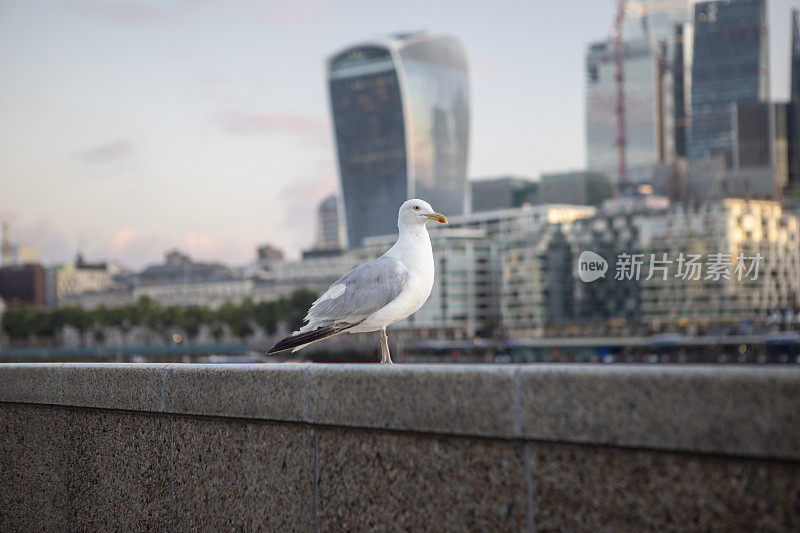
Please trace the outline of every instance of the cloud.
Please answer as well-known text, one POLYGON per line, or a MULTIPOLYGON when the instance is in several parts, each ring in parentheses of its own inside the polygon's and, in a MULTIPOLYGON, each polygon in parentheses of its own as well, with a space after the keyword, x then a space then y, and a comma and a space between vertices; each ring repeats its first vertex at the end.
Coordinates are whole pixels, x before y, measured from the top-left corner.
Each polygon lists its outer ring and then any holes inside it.
POLYGON ((251 243, 247 243, 228 239, 221 239, 215 236, 199 232, 190 232, 185 235, 181 249, 185 250, 190 256, 201 259, 220 261, 230 265, 239 265, 253 260, 255 256, 255 245, 251 243))
POLYGON ((307 137, 322 138, 326 132, 324 123, 306 116, 288 113, 264 113, 241 111, 229 111, 217 114, 214 118, 215 122, 230 134, 243 136, 277 134, 287 134, 307 137))
POLYGON ((136 236, 136 231, 132 228, 124 228, 124 229, 117 231, 112 238, 110 242, 112 248, 118 249, 122 249, 129 245, 133 241, 136 236))
POLYGON ((2 214, 2 220, 10 221, 11 237, 12 241, 36 246, 39 250, 41 262, 45 265, 71 262, 79 251, 89 260, 117 260, 126 265, 136 268, 159 261, 165 251, 172 243, 156 235, 143 235, 131 228, 125 228, 115 231, 110 235, 97 228, 86 228, 66 234, 48 219, 41 219, 30 224, 20 223, 19 218, 10 213, 2 214))
POLYGON ((108 143, 99 145, 84 151, 78 152, 78 157, 88 163, 97 164, 106 164, 116 162, 131 156, 134 151, 134 147, 131 142, 123 139, 119 139, 108 143))
POLYGON ((136 268, 157 262, 163 255, 165 250, 170 249, 170 242, 160 236, 143 234, 132 228, 128 227, 117 230, 109 239, 102 241, 94 252, 98 257, 106 259, 115 259, 126 265, 136 268))
POLYGON ((91 14, 105 17, 109 19, 128 23, 143 24, 150 24, 164 20, 168 17, 168 13, 164 10, 154 6, 145 4, 141 2, 129 1, 79 0, 73 0, 70 4, 81 11, 91 14))
POLYGON ((193 231, 187 232, 179 239, 167 239, 159 235, 142 233, 129 226, 116 231, 104 247, 106 257, 118 259, 123 263, 138 268, 149 264, 160 263, 165 251, 172 249, 178 249, 199 261, 219 261, 229 265, 240 265, 253 260, 255 252, 254 244, 241 241, 220 238, 210 234, 193 231))
MULTIPOLYGON (((260 239, 256 241, 219 236, 199 231, 190 231, 170 237, 154 232, 143 232, 131 226, 110 230, 104 228, 88 227, 66 233, 49 219, 41 219, 32 223, 23 223, 16 213, 0 209, 0 221, 9 221, 11 241, 15 243, 35 245, 38 249, 41 262, 46 266, 73 261, 79 251, 89 260, 115 260, 126 266, 137 270, 149 265, 162 263, 166 250, 178 249, 187 254, 195 260, 220 262, 232 266, 243 265, 254 261, 256 245, 269 240, 260 239)), ((314 218, 313 211, 310 216, 296 217, 301 224, 294 224, 275 242, 295 251, 312 243, 314 218)), ((316 195, 304 203, 295 191, 288 195, 294 200, 287 204, 287 213, 291 213, 292 207, 300 209, 316 208, 316 195)))

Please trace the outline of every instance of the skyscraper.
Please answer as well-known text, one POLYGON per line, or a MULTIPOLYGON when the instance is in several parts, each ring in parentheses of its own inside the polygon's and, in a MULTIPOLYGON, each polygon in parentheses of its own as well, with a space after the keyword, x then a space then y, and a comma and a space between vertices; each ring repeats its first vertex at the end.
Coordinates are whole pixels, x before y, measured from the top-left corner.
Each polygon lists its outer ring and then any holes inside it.
POLYGON ((339 250, 345 247, 345 234, 342 226, 339 209, 340 203, 337 195, 331 195, 323 200, 319 205, 317 211, 317 222, 315 250, 339 250))
POLYGON ((686 37, 690 33, 688 24, 677 24, 674 28, 674 34, 672 48, 673 113, 674 121, 674 148, 676 157, 686 157, 690 123, 687 102, 688 83, 686 78, 690 78, 691 50, 687 50, 685 43, 686 37))
POLYGON ((415 33, 397 36, 348 48, 332 56, 327 63, 331 106, 335 130, 349 246, 359 246, 364 237, 395 233, 397 211, 402 202, 412 197, 425 199, 438 210, 449 215, 463 213, 466 200, 466 172, 469 126, 468 104, 469 100, 468 66, 464 49, 456 38, 415 33))
POLYGON ((800 100, 800 7, 793 5, 791 9, 791 25, 792 29, 791 54, 791 77, 790 98, 793 100, 800 100))
POLYGON ((725 190, 728 196, 767 199, 780 198, 782 189, 788 184, 788 147, 787 122, 790 106, 785 103, 759 102, 738 102, 733 105, 733 139, 725 190))
POLYGON ((735 102, 752 102, 766 99, 768 95, 768 72, 766 6, 765 0, 718 0, 696 3, 694 14, 694 37, 691 96, 692 122, 689 156, 693 158, 721 154, 729 158, 732 147, 733 138, 732 109, 735 102))
POLYGON ((791 61, 791 80, 789 109, 787 117, 787 126, 789 143, 788 152, 788 188, 795 193, 800 192, 800 8, 793 7, 791 11, 792 40, 791 61))
MULTIPOLYGON (((670 160, 675 152, 673 97, 673 63, 677 52, 671 41, 675 38, 675 25, 683 23, 686 17, 686 3, 679 1, 649 2, 641 1, 628 1, 619 32, 622 40, 622 67, 626 180, 633 183, 650 182, 655 165, 670 160)), ((617 68, 613 39, 606 40, 590 44, 586 56, 586 122, 587 170, 617 177, 619 164, 617 146, 617 68)))

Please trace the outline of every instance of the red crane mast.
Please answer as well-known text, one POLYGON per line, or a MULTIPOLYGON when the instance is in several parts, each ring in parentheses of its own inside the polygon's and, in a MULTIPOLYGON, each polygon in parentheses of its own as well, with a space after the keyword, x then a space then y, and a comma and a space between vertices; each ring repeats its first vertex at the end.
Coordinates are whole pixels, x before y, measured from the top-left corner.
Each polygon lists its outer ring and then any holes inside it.
POLYGON ((626 179, 625 148, 626 150, 624 90, 624 44, 622 38, 622 23, 624 16, 625 4, 625 0, 618 0, 617 11, 613 33, 615 66, 616 102, 615 108, 616 122, 616 140, 618 160, 618 176, 620 185, 625 185, 626 179))

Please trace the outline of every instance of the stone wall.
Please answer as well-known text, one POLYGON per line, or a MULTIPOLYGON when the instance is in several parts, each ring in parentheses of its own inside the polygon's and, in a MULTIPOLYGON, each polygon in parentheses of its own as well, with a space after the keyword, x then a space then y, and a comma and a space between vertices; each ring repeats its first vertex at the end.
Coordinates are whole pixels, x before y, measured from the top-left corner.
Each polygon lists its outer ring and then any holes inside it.
POLYGON ((514 366, 330 365, 230 365, 0 364, 0 531, 63 530, 268 530, 333 531, 375 529, 456 530, 800 530, 800 369, 792 367, 745 367, 553 365, 514 366))

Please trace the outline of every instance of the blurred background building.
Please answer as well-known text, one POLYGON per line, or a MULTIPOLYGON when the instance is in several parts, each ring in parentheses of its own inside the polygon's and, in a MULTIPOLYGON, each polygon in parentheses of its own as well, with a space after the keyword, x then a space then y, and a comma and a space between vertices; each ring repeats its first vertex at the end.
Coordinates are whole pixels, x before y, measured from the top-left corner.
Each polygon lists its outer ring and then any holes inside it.
POLYGON ((36 245, 12 242, 10 235, 10 226, 8 222, 3 222, 0 234, 0 299, 4 299, 7 305, 32 305, 36 307, 41 307, 45 305, 45 270, 39 262, 39 253, 36 245))
POLYGON ((526 178, 507 176, 508 177, 486 178, 468 182, 471 212, 476 212, 521 207, 526 204, 534 204, 538 202, 537 190, 538 182, 526 178))
POLYGON ((787 192, 789 197, 796 203, 800 197, 800 8, 793 6, 791 13, 791 21, 792 41, 790 75, 790 101, 788 105, 789 109, 787 120, 788 152, 788 175, 787 192))
POLYGON ((70 302, 74 303, 80 302, 82 297, 89 293, 98 293, 108 291, 115 287, 114 277, 121 270, 105 262, 90 263, 84 260, 83 255, 79 254, 73 263, 55 266, 47 269, 46 276, 46 300, 49 305, 66 305, 70 302))
POLYGON ((616 183, 609 175, 590 171, 575 171, 571 172, 542 174, 538 194, 538 203, 545 204, 569 204, 598 206, 611 197, 615 196, 617 189, 616 183))
POLYGON ((466 172, 469 131, 469 90, 467 57, 459 41, 453 37, 415 33, 395 35, 385 39, 353 46, 333 55, 328 62, 328 77, 348 239, 350 246, 359 246, 365 237, 395 233, 397 207, 411 197, 423 198, 443 212, 457 214, 464 212, 466 205, 466 172))
POLYGON ((327 251, 340 250, 346 247, 346 236, 341 209, 341 203, 339 199, 336 195, 331 195, 325 199, 319 204, 317 212, 317 223, 314 249, 320 251, 327 251))
POLYGON ((39 252, 37 247, 33 244, 17 243, 12 242, 10 235, 10 226, 7 222, 3 222, 0 237, 0 266, 33 264, 39 262, 39 252))
POLYGON ((800 245, 798 217, 785 212, 777 202, 729 198, 700 204, 677 204, 666 212, 654 231, 639 243, 641 252, 657 254, 660 258, 665 252, 673 256, 667 279, 657 276, 641 282, 641 313, 644 320, 657 324, 670 323, 674 325, 691 323, 697 326, 721 325, 737 326, 743 321, 767 318, 777 310, 794 310, 800 303, 800 270, 798 252, 800 245), (697 279, 687 281, 680 276, 675 249, 687 254, 722 254, 721 259, 729 264, 729 274, 717 278, 704 269, 697 279), (758 273, 745 276, 753 260, 747 260, 741 265, 742 259, 760 256, 758 273), (742 275, 736 274, 737 267, 746 269, 742 275))
POLYGON ((767 100, 769 75, 767 45, 766 0, 700 1, 694 5, 694 28, 691 89, 691 110, 692 122, 689 154, 691 158, 718 155, 729 156, 733 146, 733 107, 736 102, 756 102, 767 100))
POLYGON ((0 266, 0 297, 9 305, 20 304, 41 307, 45 306, 45 271, 41 264, 28 264, 0 266))
POLYGON ((585 110, 586 118, 586 168, 591 171, 617 177, 622 170, 626 181, 632 183, 649 183, 652 177, 654 165, 671 160, 676 154, 676 140, 675 91, 676 83, 681 87, 683 76, 682 36, 680 29, 687 19, 687 3, 679 1, 630 1, 621 6, 622 11, 611 36, 605 40, 589 44, 585 60, 586 66, 585 110), (619 138, 624 139, 624 163, 620 169, 619 138), (624 131, 619 131, 620 120, 624 131))

